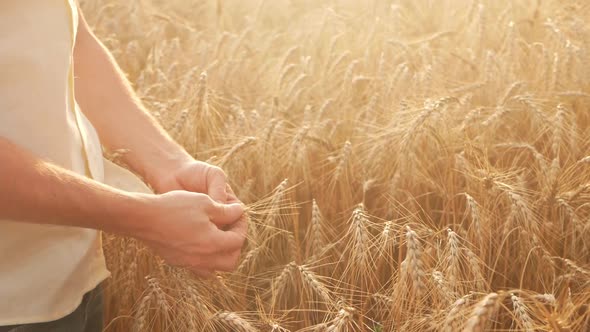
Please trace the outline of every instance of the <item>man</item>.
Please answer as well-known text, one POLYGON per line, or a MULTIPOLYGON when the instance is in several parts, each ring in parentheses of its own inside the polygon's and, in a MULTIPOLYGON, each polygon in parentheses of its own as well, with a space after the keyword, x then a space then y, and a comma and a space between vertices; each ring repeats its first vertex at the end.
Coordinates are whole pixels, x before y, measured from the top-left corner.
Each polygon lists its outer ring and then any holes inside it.
POLYGON ((227 184, 223 171, 216 167, 194 160, 163 131, 142 107, 112 57, 92 33, 73 0, 6 0, 0 2, 0 331, 101 331, 100 293, 96 288, 109 274, 104 263, 99 230, 135 237, 143 241, 171 264, 188 267, 198 275, 206 276, 217 270, 229 271, 235 268, 246 234, 242 206, 227 184), (152 194, 134 175, 102 159, 101 142, 111 150, 125 149, 124 161, 147 181, 158 194, 152 194))

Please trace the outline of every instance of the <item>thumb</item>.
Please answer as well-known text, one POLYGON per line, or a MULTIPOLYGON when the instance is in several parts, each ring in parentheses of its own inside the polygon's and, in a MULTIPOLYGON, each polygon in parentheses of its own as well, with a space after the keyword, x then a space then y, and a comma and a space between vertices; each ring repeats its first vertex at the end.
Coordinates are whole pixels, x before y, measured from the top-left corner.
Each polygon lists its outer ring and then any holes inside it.
POLYGON ((233 224, 234 223, 241 218, 244 213, 244 209, 242 205, 238 203, 228 204, 214 203, 210 209, 209 214, 210 220, 219 227, 233 224))
POLYGON ((224 203, 227 201, 227 195, 226 191, 227 183, 227 179, 226 175, 222 169, 217 167, 209 167, 206 174, 207 188, 207 193, 213 200, 217 202, 224 203))

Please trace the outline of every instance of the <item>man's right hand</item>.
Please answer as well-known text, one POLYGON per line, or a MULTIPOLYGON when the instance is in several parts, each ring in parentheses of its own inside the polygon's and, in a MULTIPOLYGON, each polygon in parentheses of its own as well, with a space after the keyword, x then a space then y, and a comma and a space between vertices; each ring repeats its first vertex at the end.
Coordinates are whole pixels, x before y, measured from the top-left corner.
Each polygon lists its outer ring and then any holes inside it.
POLYGON ((186 267, 198 275, 204 277, 210 276, 213 271, 231 271, 236 268, 242 247, 246 238, 247 224, 244 215, 244 209, 241 204, 222 204, 214 201, 208 195, 183 191, 173 191, 165 194, 145 196, 148 204, 146 222, 143 228, 133 235, 143 241, 171 265, 186 267))
POLYGON ((228 186, 226 204, 216 202, 207 195, 185 191, 172 191, 163 195, 143 194, 120 190, 88 178, 38 158, 25 149, 0 136, 0 220, 13 220, 18 222, 70 226, 102 230, 110 233, 131 236, 143 241, 170 264, 184 266, 203 276, 214 271, 230 271, 236 267, 247 232, 247 225, 243 207, 228 186))

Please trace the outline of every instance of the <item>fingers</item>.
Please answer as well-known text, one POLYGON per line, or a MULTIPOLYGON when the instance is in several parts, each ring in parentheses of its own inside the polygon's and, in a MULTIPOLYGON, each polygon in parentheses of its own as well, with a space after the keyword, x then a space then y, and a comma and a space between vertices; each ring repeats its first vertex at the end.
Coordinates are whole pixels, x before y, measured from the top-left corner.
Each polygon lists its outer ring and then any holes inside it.
POLYGON ((231 229, 227 231, 217 229, 210 233, 210 241, 214 244, 216 249, 216 253, 229 252, 237 251, 241 249, 246 239, 246 232, 247 228, 245 220, 240 220, 233 225, 232 225, 231 229))
POLYGON ((226 272, 231 272, 235 270, 238 266, 241 251, 236 251, 224 253, 215 255, 209 256, 200 260, 198 265, 188 267, 189 271, 196 276, 200 278, 207 279, 211 279, 215 275, 215 271, 226 272))
POLYGON ((237 203, 227 204, 214 203, 208 208, 207 212, 212 222, 219 227, 230 225, 234 223, 241 218, 244 213, 244 208, 241 204, 237 203))
POLYGON ((214 274, 215 273, 211 270, 207 270, 202 268, 194 267, 188 267, 189 271, 196 276, 202 279, 209 279, 213 278, 214 274))
POLYGON ((217 229, 213 231, 210 236, 211 243, 215 245, 217 252, 216 254, 210 255, 205 259, 208 263, 208 267, 217 271, 229 272, 233 271, 237 268, 241 251, 247 236, 247 220, 243 215, 239 220, 231 225, 227 231, 217 229))
POLYGON ((241 203, 241 202, 237 197, 233 190, 229 184, 226 184, 227 201, 225 202, 228 204, 237 203, 241 203))
POLYGON ((236 250, 224 251, 219 253, 202 256, 195 260, 191 260, 190 263, 185 265, 195 276, 205 279, 209 279, 213 277, 215 271, 228 272, 232 272, 238 267, 243 241, 235 238, 232 243, 224 242, 222 246, 224 248, 239 248, 236 250))
POLYGON ((225 203, 227 200, 227 194, 226 189, 227 183, 227 179, 226 175, 222 169, 218 167, 211 166, 207 169, 206 173, 207 193, 213 200, 219 203, 225 203))
POLYGON ((245 239, 247 235, 248 223, 248 219, 246 215, 243 215, 238 221, 230 225, 226 232, 232 232, 239 236, 243 237, 245 239))
POLYGON ((217 256, 214 261, 212 267, 217 271, 228 272, 232 272, 237 268, 241 251, 237 250, 232 252, 224 253, 217 256))
MULTIPOLYGON (((175 266, 184 268, 194 275, 200 278, 207 279, 211 278, 214 274, 214 269, 212 264, 210 263, 216 261, 210 258, 205 255, 187 256, 179 256, 172 254, 174 255, 165 255, 164 257, 169 265, 175 266)), ((166 254, 166 251, 163 253, 166 254)))

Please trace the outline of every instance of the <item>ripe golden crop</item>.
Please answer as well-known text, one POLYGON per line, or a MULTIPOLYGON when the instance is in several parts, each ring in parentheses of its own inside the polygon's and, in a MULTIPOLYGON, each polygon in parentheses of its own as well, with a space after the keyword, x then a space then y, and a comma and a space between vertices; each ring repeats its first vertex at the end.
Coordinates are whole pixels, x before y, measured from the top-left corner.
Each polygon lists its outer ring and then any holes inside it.
POLYGON ((196 157, 224 167, 239 197, 249 205, 250 235, 237 272, 206 281, 195 279, 182 270, 169 267, 134 240, 105 235, 105 250, 113 276, 107 288, 108 331, 485 331, 590 331, 590 53, 590 6, 586 1, 480 0, 351 0, 291 1, 85 0, 82 4, 88 20, 128 74, 141 98, 166 129, 196 157))

